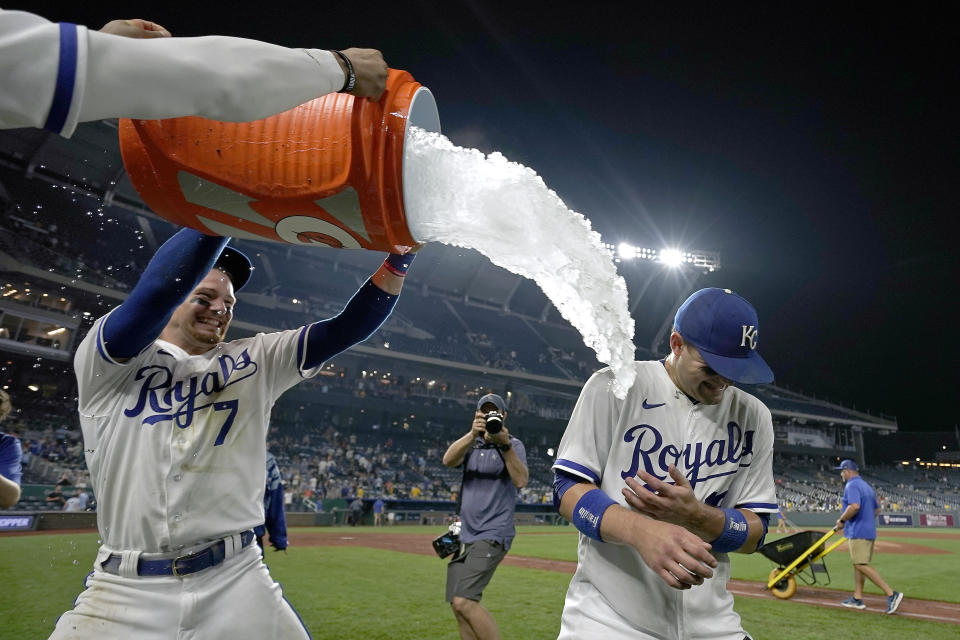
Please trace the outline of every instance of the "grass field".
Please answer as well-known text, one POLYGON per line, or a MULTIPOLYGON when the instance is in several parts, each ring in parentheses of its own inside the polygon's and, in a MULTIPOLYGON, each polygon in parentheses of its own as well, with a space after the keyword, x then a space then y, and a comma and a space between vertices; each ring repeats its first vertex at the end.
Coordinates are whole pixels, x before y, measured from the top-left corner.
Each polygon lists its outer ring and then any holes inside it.
MULTIPOLYGON (((452 615, 444 601, 445 562, 431 556, 352 547, 291 547, 289 554, 269 552, 266 558, 274 578, 282 583, 288 599, 298 611, 315 639, 407 639, 458 638, 452 615)), ((70 608, 93 561, 97 544, 97 534, 0 537, 0 638, 32 640, 48 637, 59 614, 70 608)), ((901 638, 938 640, 959 635, 958 626, 853 611, 824 609, 792 602, 738 597, 737 608, 756 640, 817 640, 837 633, 848 639, 901 638)), ((485 595, 484 602, 497 619, 504 637, 531 640, 556 638, 568 574, 501 565, 485 595)), ((877 555, 875 565, 889 582, 912 597, 960 602, 960 578, 955 554, 960 552, 960 541, 902 537, 903 541, 944 549, 952 555, 877 555)), ((568 528, 522 527, 511 554, 575 561, 577 536, 568 528)), ((734 557, 733 577, 764 581, 773 565, 759 555, 734 557)), ((837 589, 851 589, 852 581, 848 556, 842 552, 827 557, 837 589)), ((376 532, 436 533, 435 528, 395 527, 376 532)), ((899 540, 894 530, 881 533, 884 540, 899 540)), ((351 536, 374 530, 342 529, 351 536)))

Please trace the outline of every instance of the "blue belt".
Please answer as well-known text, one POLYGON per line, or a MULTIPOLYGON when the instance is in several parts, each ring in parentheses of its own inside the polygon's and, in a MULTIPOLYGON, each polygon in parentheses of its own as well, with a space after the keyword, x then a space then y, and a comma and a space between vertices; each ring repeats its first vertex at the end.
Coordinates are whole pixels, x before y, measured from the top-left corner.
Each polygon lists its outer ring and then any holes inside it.
MULTIPOLYGON (((195 573, 217 565, 223 562, 225 558, 225 542, 220 540, 195 553, 174 558, 153 560, 140 558, 137 564, 137 575, 142 576, 182 576, 195 573)), ((113 574, 118 575, 122 556, 117 554, 112 554, 100 565, 103 571, 113 574)), ((245 548, 253 542, 255 536, 251 529, 240 533, 241 543, 241 548, 245 548)))

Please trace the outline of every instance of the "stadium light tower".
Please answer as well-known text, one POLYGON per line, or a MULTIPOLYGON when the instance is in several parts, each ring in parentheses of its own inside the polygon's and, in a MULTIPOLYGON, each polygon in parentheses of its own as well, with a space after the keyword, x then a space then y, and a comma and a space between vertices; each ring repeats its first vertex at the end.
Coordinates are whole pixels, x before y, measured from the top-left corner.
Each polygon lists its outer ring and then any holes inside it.
MULTIPOLYGON (((683 282, 682 290, 673 308, 677 308, 696 288, 697 283, 702 275, 719 270, 721 263, 719 252, 666 247, 658 249, 634 245, 627 242, 621 242, 616 245, 605 243, 604 245, 614 256, 615 262, 631 261, 659 263, 668 269, 677 271, 680 278, 683 282)), ((651 270, 638 291, 632 291, 633 303, 630 309, 631 314, 635 311, 648 288, 662 271, 651 270)), ((672 325, 672 318, 666 318, 655 334, 650 349, 655 353, 659 350, 659 346, 665 339, 672 325)))
POLYGON ((626 242, 622 242, 617 245, 604 243, 605 247, 613 253, 617 262, 634 260, 641 261, 658 262, 672 268, 677 268, 688 266, 710 272, 718 270, 721 264, 719 252, 699 250, 685 250, 674 248, 666 248, 656 249, 648 247, 636 246, 626 242))

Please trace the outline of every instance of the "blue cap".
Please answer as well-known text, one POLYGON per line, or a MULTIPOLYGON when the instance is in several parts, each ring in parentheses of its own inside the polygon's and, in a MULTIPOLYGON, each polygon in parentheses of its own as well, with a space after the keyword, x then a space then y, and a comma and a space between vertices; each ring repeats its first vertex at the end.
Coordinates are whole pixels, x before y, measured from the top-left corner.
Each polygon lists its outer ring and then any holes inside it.
POLYGON ((846 459, 841 462, 839 466, 834 468, 836 470, 849 470, 858 471, 858 465, 851 459, 846 459))
POLYGON ((251 277, 254 268, 250 259, 242 252, 232 247, 228 246, 223 249, 214 266, 227 274, 233 284, 235 292, 241 290, 251 277))
POLYGON ((756 310, 748 301, 728 289, 706 288, 694 293, 680 306, 675 317, 674 326, 684 339, 694 345, 708 365, 720 375, 729 380, 745 384, 771 383, 774 378, 773 372, 757 352, 759 328, 756 310))
POLYGON ((493 403, 501 412, 505 411, 505 402, 498 394, 487 394, 479 399, 477 406, 478 411, 484 404, 493 403))

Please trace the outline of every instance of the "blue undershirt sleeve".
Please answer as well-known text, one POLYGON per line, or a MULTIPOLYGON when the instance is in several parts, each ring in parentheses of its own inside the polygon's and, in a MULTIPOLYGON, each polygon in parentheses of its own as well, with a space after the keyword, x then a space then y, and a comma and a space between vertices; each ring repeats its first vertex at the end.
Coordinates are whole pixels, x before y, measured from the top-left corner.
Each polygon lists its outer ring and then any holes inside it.
POLYGON ((368 280, 357 292, 338 315, 310 325, 306 341, 306 350, 303 367, 308 369, 318 366, 335 355, 366 339, 375 332, 391 313, 399 296, 388 294, 368 280))
POLYGON ((103 328, 104 348, 111 357, 117 359, 134 357, 155 340, 160 334, 175 310, 204 278, 213 266, 229 239, 225 237, 209 236, 191 229, 182 229, 160 247, 147 266, 129 297, 106 318, 103 328))

